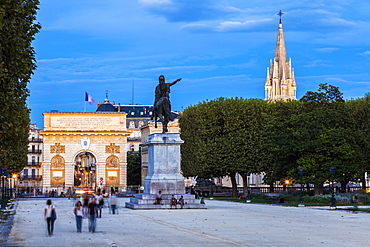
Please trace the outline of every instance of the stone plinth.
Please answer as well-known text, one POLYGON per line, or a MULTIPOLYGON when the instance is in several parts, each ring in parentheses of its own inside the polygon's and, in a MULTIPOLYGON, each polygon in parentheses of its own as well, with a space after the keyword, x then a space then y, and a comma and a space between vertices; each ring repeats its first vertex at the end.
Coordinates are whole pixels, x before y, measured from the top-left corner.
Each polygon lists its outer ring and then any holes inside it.
MULTIPOLYGON (((170 199, 173 194, 177 200, 182 194, 185 202, 184 209, 206 209, 206 204, 200 204, 200 199, 195 199, 195 195, 185 194, 185 187, 184 178, 180 171, 180 146, 183 142, 180 137, 180 133, 157 133, 149 135, 148 142, 144 144, 148 146, 148 174, 145 178, 144 183, 144 193, 135 195, 135 198, 131 198, 129 203, 128 201, 125 206, 132 209, 170 209, 170 199), (160 191, 162 191, 162 205, 156 205, 155 202, 156 194, 160 191)), ((176 208, 180 208, 179 204, 176 208)))
POLYGON ((180 172, 180 146, 183 142, 180 137, 180 133, 156 133, 149 136, 148 143, 148 174, 144 181, 144 193, 149 194, 157 194, 159 190, 164 194, 185 194, 185 187, 184 178, 180 172))

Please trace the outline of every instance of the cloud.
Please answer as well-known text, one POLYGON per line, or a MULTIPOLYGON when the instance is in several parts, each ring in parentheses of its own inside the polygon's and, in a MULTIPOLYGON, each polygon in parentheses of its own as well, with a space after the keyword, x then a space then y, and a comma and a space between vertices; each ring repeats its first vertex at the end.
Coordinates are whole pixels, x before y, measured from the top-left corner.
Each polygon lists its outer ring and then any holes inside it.
POLYGON ((220 1, 210 0, 146 0, 139 0, 139 2, 144 9, 153 14, 159 16, 164 17, 167 21, 172 22, 191 22, 203 20, 208 20, 217 19, 222 16, 226 16, 243 12, 239 8, 227 5, 223 5, 218 2, 220 1))
POLYGON ((364 52, 357 54, 365 57, 370 57, 370 51, 369 50, 364 52))
POLYGON ((268 24, 272 25, 273 21, 272 19, 262 19, 258 20, 248 20, 243 22, 231 21, 227 21, 223 22, 217 27, 217 31, 224 32, 242 32, 249 31, 247 32, 254 31, 259 31, 264 30, 264 29, 268 24))
POLYGON ((333 47, 327 47, 323 48, 319 48, 315 49, 317 52, 326 53, 331 53, 335 51, 339 50, 339 48, 333 47))
POLYGON ((302 67, 330 67, 333 65, 328 64, 326 61, 322 60, 312 60, 314 61, 309 61, 308 64, 307 64, 302 67))

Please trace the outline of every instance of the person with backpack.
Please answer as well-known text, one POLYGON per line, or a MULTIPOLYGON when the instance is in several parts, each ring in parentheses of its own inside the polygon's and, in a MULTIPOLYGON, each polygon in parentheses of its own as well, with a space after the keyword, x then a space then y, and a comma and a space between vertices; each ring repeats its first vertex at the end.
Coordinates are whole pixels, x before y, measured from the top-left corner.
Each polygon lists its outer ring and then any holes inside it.
POLYGON ((53 205, 52 206, 52 202, 49 198, 46 203, 47 205, 45 208, 44 213, 44 217, 47 223, 48 236, 49 234, 50 238, 53 234, 54 226, 54 221, 55 221, 57 217, 56 215, 56 211, 53 205))

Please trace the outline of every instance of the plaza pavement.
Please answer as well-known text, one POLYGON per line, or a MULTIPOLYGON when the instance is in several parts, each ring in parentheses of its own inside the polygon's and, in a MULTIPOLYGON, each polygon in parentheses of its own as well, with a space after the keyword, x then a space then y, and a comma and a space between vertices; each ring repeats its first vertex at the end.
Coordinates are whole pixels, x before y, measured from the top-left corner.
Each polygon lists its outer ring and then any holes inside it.
MULTIPOLYGON (((46 233, 46 224, 43 218, 43 210, 45 206, 46 199, 27 199, 19 201, 11 232, 6 246, 121 246, 228 246, 292 246, 296 247, 329 246, 370 246, 370 214, 364 213, 355 213, 339 210, 328 210, 329 206, 324 208, 292 207, 286 207, 270 205, 236 203, 212 200, 206 200, 207 209, 135 210, 120 207, 118 215, 109 214, 107 207, 103 211, 102 218, 97 220, 97 233, 88 233, 87 226, 87 220, 84 219, 82 233, 77 233, 73 213, 72 201, 65 198, 57 198, 52 200, 57 210, 58 218, 55 223, 54 236, 48 237, 46 233)), ((122 207, 129 198, 119 198, 119 202, 122 207)))

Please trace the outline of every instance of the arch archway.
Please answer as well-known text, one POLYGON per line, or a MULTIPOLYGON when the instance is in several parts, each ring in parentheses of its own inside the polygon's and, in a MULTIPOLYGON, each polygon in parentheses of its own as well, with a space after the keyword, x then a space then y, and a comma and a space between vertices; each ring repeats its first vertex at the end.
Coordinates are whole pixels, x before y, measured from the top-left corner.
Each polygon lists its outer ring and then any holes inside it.
POLYGON ((77 187, 82 187, 95 188, 96 186, 96 159, 94 155, 92 153, 84 151, 85 152, 81 152, 75 157, 74 164, 74 186, 77 187))

